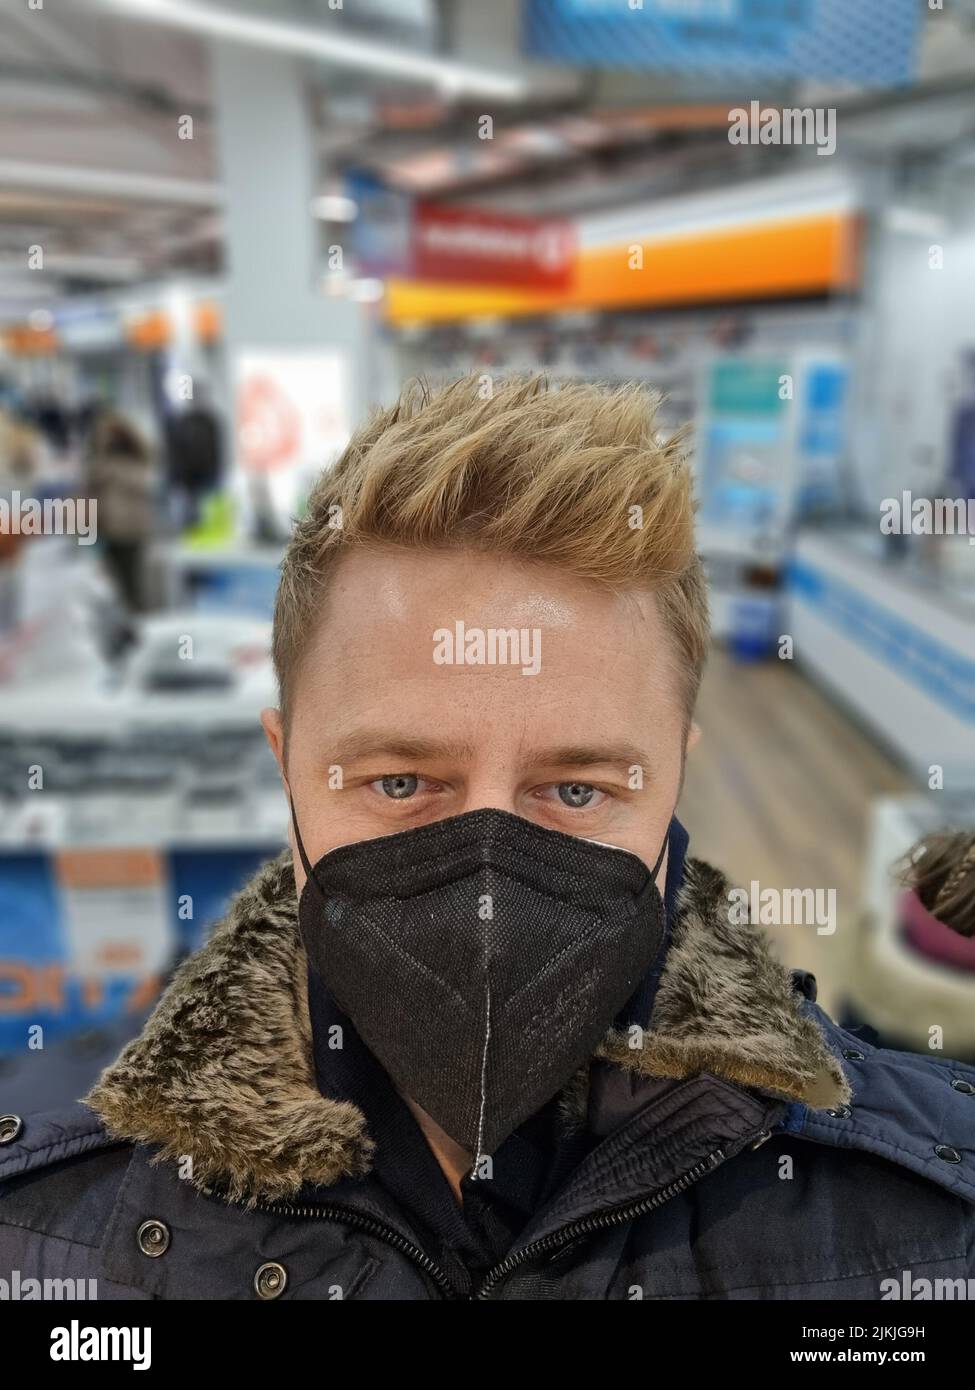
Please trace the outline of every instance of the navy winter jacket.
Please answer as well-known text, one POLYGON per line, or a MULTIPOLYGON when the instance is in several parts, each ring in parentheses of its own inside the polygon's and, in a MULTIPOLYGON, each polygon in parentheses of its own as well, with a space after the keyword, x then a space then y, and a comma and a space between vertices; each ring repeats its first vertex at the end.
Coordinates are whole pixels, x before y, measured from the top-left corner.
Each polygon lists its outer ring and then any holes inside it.
POLYGON ((286 853, 264 867, 237 898, 205 947, 181 966, 148 1022, 82 1102, 57 1113, 0 1117, 0 1281, 45 1280, 73 1279, 80 1296, 146 1299, 877 1299, 940 1286, 941 1296, 972 1296, 975 1282, 975 1068, 941 1058, 878 1049, 837 1027, 816 1004, 813 977, 784 971, 757 927, 730 923, 725 879, 700 861, 689 860, 649 1026, 640 1038, 612 1029, 558 1098, 561 1124, 590 1138, 583 1157, 491 1270, 474 1275, 451 1251, 433 1250, 373 1172, 374 1141, 357 1104, 328 1096, 328 1078, 315 1073, 307 994, 307 964, 298 929, 293 871, 286 853))

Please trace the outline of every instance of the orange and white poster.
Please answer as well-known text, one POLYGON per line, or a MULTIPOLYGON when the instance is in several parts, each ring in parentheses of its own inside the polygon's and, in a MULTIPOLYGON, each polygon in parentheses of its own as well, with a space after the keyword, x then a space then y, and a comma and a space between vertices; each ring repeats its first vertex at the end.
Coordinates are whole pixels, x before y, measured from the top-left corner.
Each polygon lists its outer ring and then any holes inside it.
POLYGON ((287 528, 318 474, 336 461, 351 435, 347 365, 344 355, 335 351, 295 351, 245 350, 238 355, 235 378, 235 460, 251 503, 270 508, 279 527, 287 528))

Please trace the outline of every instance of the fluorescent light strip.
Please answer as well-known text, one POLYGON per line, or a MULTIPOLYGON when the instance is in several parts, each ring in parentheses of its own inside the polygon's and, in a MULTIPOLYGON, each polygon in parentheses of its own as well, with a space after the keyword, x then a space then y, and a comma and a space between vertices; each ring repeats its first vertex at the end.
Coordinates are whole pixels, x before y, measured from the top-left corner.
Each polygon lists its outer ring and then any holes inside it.
POLYGON ((128 201, 140 201, 206 207, 216 205, 223 200, 223 190, 219 185, 199 180, 188 180, 72 165, 58 165, 26 160, 0 159, 0 184, 5 190, 30 188, 84 194, 94 197, 118 198, 128 201))
POLYGON ((192 0, 95 0, 100 6, 140 19, 207 34, 215 38, 327 60, 338 65, 397 77, 428 81, 455 92, 466 91, 504 100, 517 100, 527 93, 525 78, 488 71, 461 63, 339 34, 327 34, 318 28, 221 11, 192 0))

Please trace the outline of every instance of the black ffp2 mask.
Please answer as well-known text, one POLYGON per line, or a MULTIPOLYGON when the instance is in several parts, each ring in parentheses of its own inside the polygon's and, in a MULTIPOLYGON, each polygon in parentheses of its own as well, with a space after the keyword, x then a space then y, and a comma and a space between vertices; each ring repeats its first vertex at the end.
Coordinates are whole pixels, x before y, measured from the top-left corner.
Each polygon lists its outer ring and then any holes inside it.
POLYGON ((310 964, 402 1094, 414 1100, 444 1131, 475 1156, 494 1153, 506 1137, 557 1092, 587 1059, 652 964, 664 939, 664 905, 655 881, 667 840, 652 871, 630 852, 550 830, 500 809, 480 809, 420 827, 334 849, 310 866, 292 809, 296 843, 307 878, 299 903, 299 925, 310 964))

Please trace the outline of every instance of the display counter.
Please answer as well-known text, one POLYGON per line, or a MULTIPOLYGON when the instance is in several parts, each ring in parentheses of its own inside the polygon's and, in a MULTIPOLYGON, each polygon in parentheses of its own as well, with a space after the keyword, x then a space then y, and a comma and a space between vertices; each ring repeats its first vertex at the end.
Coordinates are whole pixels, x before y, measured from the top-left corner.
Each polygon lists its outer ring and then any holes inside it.
POLYGON ((939 580, 937 573, 916 562, 884 560, 881 536, 854 530, 800 533, 789 568, 787 631, 793 638, 795 661, 853 712, 899 759, 925 787, 954 791, 975 789, 975 592, 939 580))

